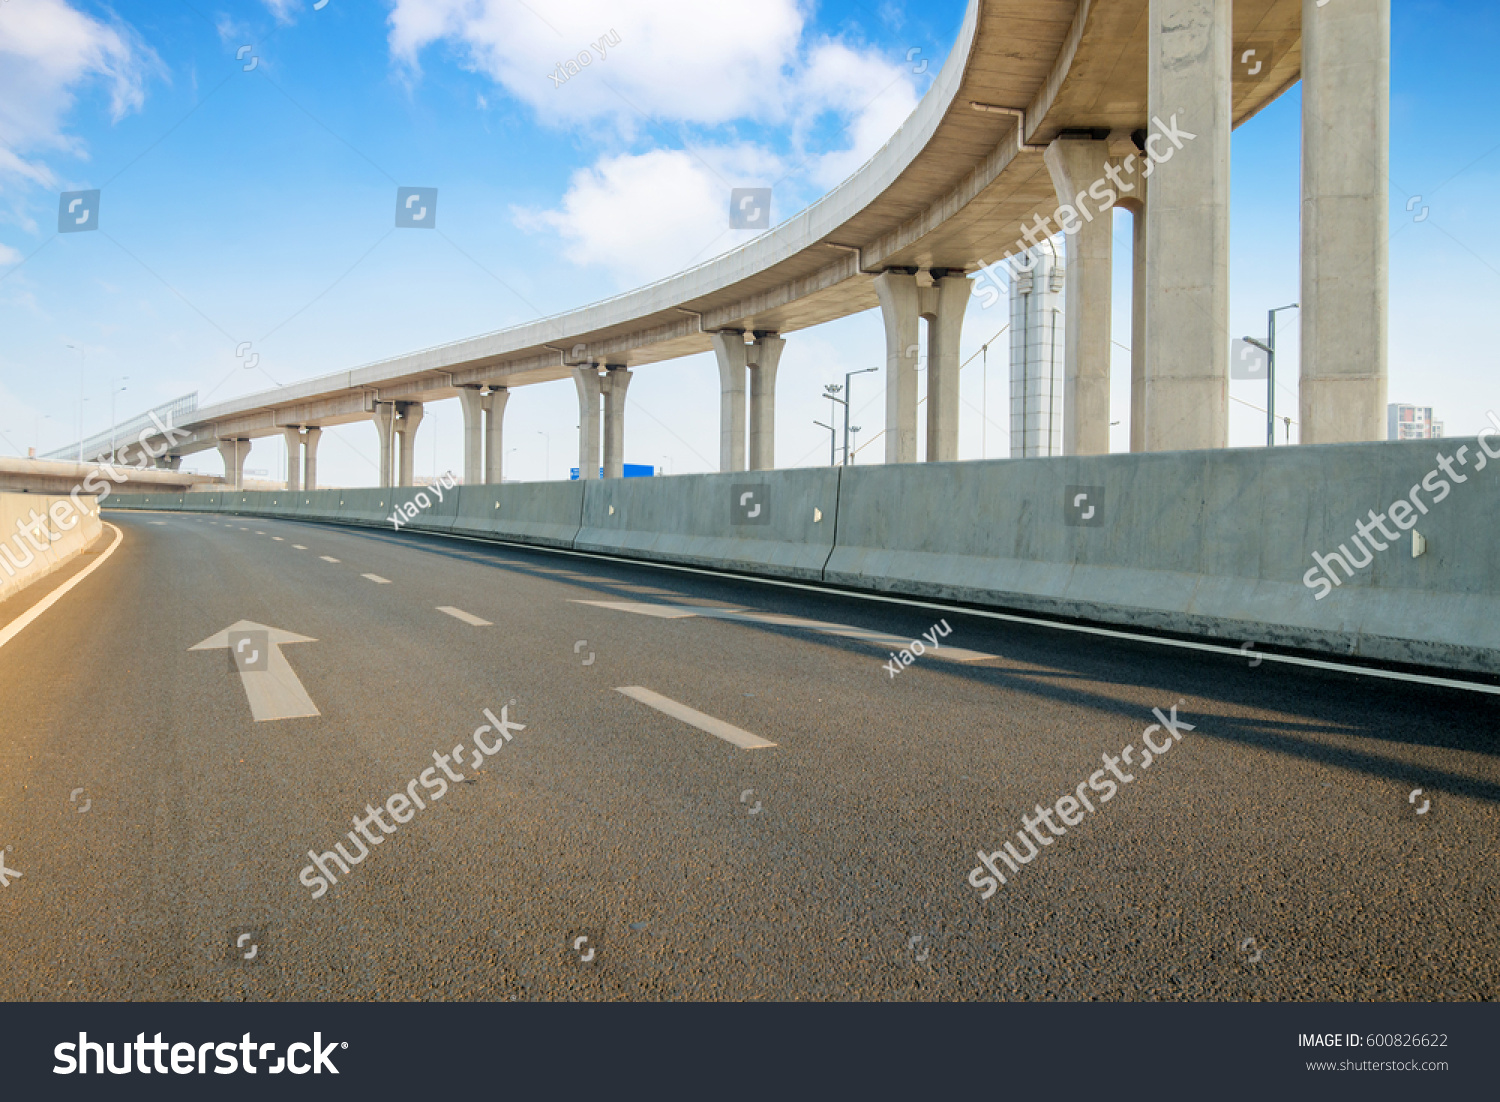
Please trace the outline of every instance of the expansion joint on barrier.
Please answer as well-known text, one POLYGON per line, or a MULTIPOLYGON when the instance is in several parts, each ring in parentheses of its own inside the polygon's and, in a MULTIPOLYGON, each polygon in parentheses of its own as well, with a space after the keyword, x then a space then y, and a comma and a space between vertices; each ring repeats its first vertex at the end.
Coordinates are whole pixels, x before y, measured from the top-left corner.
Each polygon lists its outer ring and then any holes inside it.
POLYGON ((1026 140, 1027 120, 1026 110, 1022 108, 1014 108, 971 101, 970 106, 976 111, 1006 115, 1015 118, 1018 124, 1016 138, 1018 149, 1022 151, 1041 153, 1045 152, 1046 146, 1029 144, 1026 140))

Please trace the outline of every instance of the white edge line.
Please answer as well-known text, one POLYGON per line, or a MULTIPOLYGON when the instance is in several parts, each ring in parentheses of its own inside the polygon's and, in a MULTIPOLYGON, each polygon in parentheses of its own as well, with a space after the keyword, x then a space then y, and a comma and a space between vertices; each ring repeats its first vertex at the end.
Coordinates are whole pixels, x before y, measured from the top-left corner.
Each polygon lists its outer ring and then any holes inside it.
POLYGON ((0 647, 2 647, 65 595, 101 566, 114 552, 123 541, 123 532, 113 524, 101 521, 102 525, 115 533, 115 540, 98 558, 49 594, 34 606, 0 631, 0 647))
MULTIPOLYGON (((430 532, 425 534, 494 546, 500 546, 676 572, 729 579, 867 601, 912 607, 1155 645, 1219 654, 1244 659, 1245 653, 1236 647, 1180 640, 960 606, 812 584, 604 554, 505 540, 487 539, 450 532, 430 532)), ((1389 680, 1435 686, 1500 696, 1500 686, 1340 663, 1257 651, 1254 656, 1268 661, 1389 680)), ((367 526, 351 525, 342 527, 362 528, 367 526)))
MULTIPOLYGON (((719 571, 695 567, 501 540, 490 540, 454 533, 430 533, 441 537, 590 559, 712 577, 716 577, 888 604, 894 604, 1155 645, 1213 653, 1244 659, 1247 655, 1237 647, 1178 640, 1111 629, 1079 625, 988 610, 949 605, 923 600, 834 588, 828 586, 719 571)), ((1500 687, 1472 682, 1257 651, 1253 655, 1263 660, 1376 678, 1463 690, 1500 696, 1500 687)))

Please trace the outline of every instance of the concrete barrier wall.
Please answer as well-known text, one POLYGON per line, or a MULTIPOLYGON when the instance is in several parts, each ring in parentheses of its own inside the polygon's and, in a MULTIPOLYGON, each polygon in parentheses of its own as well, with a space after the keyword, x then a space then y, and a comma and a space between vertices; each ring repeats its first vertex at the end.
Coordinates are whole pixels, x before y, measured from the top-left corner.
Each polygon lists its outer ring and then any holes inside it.
POLYGON ((449 494, 457 493, 455 518, 451 531, 457 534, 488 536, 519 542, 566 548, 573 547, 580 528, 584 496, 584 484, 580 482, 543 482, 463 486, 449 494))
MULTIPOLYGON (((394 491, 396 507, 403 510, 403 516, 399 517, 402 529, 442 533, 451 532, 456 519, 459 499, 458 488, 446 488, 438 486, 404 488, 394 491)), ((394 529, 394 524, 387 524, 394 529)))
POLYGON ((1500 672, 1500 550, 1492 534, 1500 503, 1500 461, 1477 473, 1474 440, 1432 441, 871 467, 847 470, 840 498, 838 546, 824 576, 831 583, 1246 641, 1256 641, 1398 661, 1500 672), (1438 452, 1450 457, 1466 446, 1470 474, 1439 503, 1430 491, 1418 490, 1429 514, 1412 513, 1428 551, 1413 559, 1411 534, 1386 521, 1401 539, 1376 553, 1372 564, 1321 598, 1303 582, 1316 552, 1326 556, 1359 535, 1355 524, 1409 494, 1435 469, 1438 452), (1073 512, 1069 490, 1092 494, 1073 512), (1092 503, 1097 514, 1082 524, 1081 513, 1092 503))
POLYGON ((840 470, 834 468, 802 469, 593 481, 584 484, 583 520, 574 548, 787 577, 819 579, 833 545, 840 470))
POLYGON ((182 509, 186 511, 199 512, 215 512, 222 511, 222 503, 226 495, 221 492, 192 492, 184 495, 182 509))
MULTIPOLYGON (((1492 532, 1500 510, 1500 442, 1490 459, 1474 439, 750 472, 622 480, 457 487, 404 524, 410 530, 466 534, 777 576, 825 580, 838 585, 1197 635, 1466 670, 1500 672, 1500 545, 1492 532), (1361 562, 1360 523, 1386 546, 1363 568, 1335 587, 1307 585, 1315 554, 1352 553, 1361 562), (1385 539, 1369 517, 1414 494, 1421 505, 1385 522, 1398 539, 1385 539), (1413 558, 1413 530, 1426 540, 1426 553, 1413 558), (1453 461, 1454 476, 1439 469, 1439 453, 1453 461)), ((294 516, 389 527, 396 505, 419 492, 413 489, 322 491, 293 508, 294 516)), ((222 494, 219 508, 249 513, 279 509, 272 494, 222 494)), ((172 508, 184 495, 140 495, 129 507, 172 508)), ((189 494, 190 509, 214 495, 189 494)))
POLYGON ((80 494, 77 508, 70 497, 25 493, 0 493, 0 600, 4 600, 77 556, 98 539, 103 531, 96 498, 80 494), (29 525, 32 537, 44 548, 39 551, 20 531, 29 525))

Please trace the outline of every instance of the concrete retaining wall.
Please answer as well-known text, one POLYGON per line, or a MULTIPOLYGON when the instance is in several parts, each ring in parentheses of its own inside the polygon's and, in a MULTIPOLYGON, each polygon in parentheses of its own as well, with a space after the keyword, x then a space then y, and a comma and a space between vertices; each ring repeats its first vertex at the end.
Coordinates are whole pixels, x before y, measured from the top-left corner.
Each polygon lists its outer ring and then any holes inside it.
POLYGON ((583 522, 574 544, 575 548, 787 577, 819 579, 833 545, 840 473, 835 467, 593 481, 584 484, 583 522))
MULTIPOLYGON (((641 479, 461 487, 433 503, 405 526, 771 575, 1244 642, 1250 641, 1454 669, 1500 673, 1500 544, 1493 535, 1500 508, 1500 439, 1491 460, 1473 439, 754 472, 641 479), (1306 581, 1314 556, 1353 548, 1361 520, 1387 548, 1320 599, 1306 581), (1398 539, 1388 541, 1369 520, 1414 492, 1427 513, 1412 508, 1409 529, 1385 520, 1398 539), (1426 552, 1414 558, 1412 529, 1426 539, 1426 552), (1456 477, 1439 470, 1438 453, 1454 460, 1456 477)), ((294 516, 387 526, 394 506, 417 490, 318 491, 294 516)), ((273 494, 223 494, 220 509, 271 513, 273 494)), ((167 495, 143 495, 105 505, 171 509, 167 495)), ((189 494, 190 509, 214 495, 189 494)))
POLYGON ((1500 461, 1475 473, 1475 441, 1455 440, 872 467, 848 469, 840 497, 839 538, 824 578, 831 583, 1244 641, 1255 641, 1390 660, 1500 672, 1500 549, 1492 535, 1500 512, 1500 461), (1439 446, 1448 457, 1467 445, 1470 475, 1441 502, 1419 490, 1430 513, 1416 516, 1415 529, 1429 541, 1425 555, 1413 559, 1411 534, 1386 523, 1402 540, 1375 554, 1372 564, 1321 598, 1303 582, 1316 552, 1326 555, 1357 535, 1356 522, 1383 511, 1435 469, 1439 446), (1072 516, 1095 504, 1095 524, 1068 524, 1069 488, 1103 487, 1072 516))
POLYGON ((103 531, 95 497, 79 495, 79 503, 86 512, 80 513, 69 497, 26 493, 0 493, 0 601, 5 599, 79 555, 99 537, 103 531), (36 523, 30 530, 36 541, 47 546, 39 551, 19 533, 18 522, 24 528, 31 519, 33 510, 46 524, 36 523))
POLYGON ((584 496, 584 484, 580 482, 543 482, 539 483, 464 486, 459 488, 453 533, 469 535, 487 535, 513 541, 558 547, 572 547, 579 532, 584 496))

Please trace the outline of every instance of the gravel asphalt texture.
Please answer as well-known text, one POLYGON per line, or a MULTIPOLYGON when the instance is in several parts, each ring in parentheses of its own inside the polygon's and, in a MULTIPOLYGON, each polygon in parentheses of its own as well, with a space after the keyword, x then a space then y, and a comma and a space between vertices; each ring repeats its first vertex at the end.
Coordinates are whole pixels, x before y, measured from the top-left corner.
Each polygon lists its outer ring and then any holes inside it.
MULTIPOLYGON (((125 540, 104 565, 0 651, 0 846, 15 877, 0 892, 0 1000, 1491 1000, 1500 995, 1499 698, 1122 641, 706 574, 439 537, 267 519, 110 511, 125 540), (329 850, 368 804, 381 804, 505 705, 524 731, 378 845, 319 900, 297 879, 310 849, 329 850), (967 879, 978 858, 1020 830, 1021 816, 1074 790, 1173 706, 1193 730, 984 900, 967 879), (243 619, 313 638, 282 648, 322 715, 255 723, 228 652, 188 649, 243 619), (578 602, 622 601, 778 612, 916 639, 942 619, 953 629, 943 643, 996 656, 970 665, 923 656, 892 679, 888 647, 808 630, 705 617, 659 618, 578 602), (777 743, 746 751, 615 691, 639 685, 777 743), (492 624, 471 626, 438 610, 452 605, 492 624)), ((7 623, 70 572, 64 570, 0 605, 7 623)))

